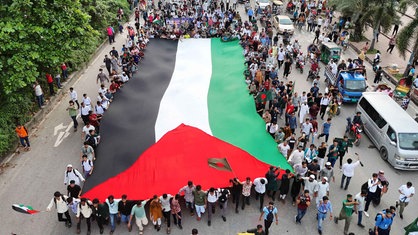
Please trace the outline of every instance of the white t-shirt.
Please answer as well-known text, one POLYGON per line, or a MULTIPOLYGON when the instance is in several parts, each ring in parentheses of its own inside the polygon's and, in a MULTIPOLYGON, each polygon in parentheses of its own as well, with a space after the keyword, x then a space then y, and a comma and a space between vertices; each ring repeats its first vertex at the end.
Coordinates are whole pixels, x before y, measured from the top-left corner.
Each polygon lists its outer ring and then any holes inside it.
POLYGON ((278 147, 280 151, 283 155, 285 157, 289 156, 288 155, 288 151, 290 150, 290 146, 287 144, 285 145, 282 143, 278 145, 278 147))
POLYGON ((77 93, 74 89, 73 91, 70 91, 70 97, 72 101, 76 101, 77 99, 77 93))
POLYGON ((88 126, 90 127, 84 126, 82 130, 86 135, 88 135, 90 130, 95 130, 95 127, 92 125, 88 126))
POLYGON ((406 185, 402 185, 399 189, 399 191, 403 194, 400 194, 399 199, 402 202, 409 202, 410 200, 409 196, 413 194, 415 194, 415 188, 411 186, 409 189, 406 185), (407 198, 404 197, 406 196, 407 198))
POLYGON ((218 197, 217 193, 218 194, 215 190, 213 193, 213 195, 209 192, 208 191, 207 197, 207 201, 211 203, 213 203, 217 201, 218 197))
POLYGON ((36 85, 34 89, 35 91, 35 95, 37 96, 41 96, 43 93, 40 85, 38 85, 40 84, 36 85))
POLYGON ((360 211, 364 211, 365 199, 365 197, 361 196, 361 193, 358 193, 355 197, 355 201, 356 199, 359 204, 357 206, 357 210, 360 211))
POLYGON ((261 177, 259 178, 254 179, 253 183, 255 186, 255 191, 262 194, 265 193, 266 189, 266 185, 268 181, 267 180, 266 178, 261 177), (264 184, 261 183, 261 179, 264 179, 264 184))
POLYGON ((165 199, 164 200, 163 196, 160 196, 161 205, 163 210, 163 212, 167 212, 171 210, 170 204, 170 200, 172 197, 172 195, 168 194, 167 194, 167 198, 165 199))
POLYGON ((360 165, 360 161, 355 161, 357 162, 349 164, 347 163, 343 164, 342 169, 344 175, 348 177, 353 177, 354 173, 355 166, 356 167, 360 165))
POLYGON ((88 97, 83 97, 83 99, 82 99, 84 104, 87 106, 90 106, 91 104, 91 99, 88 97))
POLYGON ((91 170, 93 166, 93 161, 87 159, 86 161, 82 161, 82 163, 81 163, 83 167, 84 171, 85 171, 87 172, 91 170))

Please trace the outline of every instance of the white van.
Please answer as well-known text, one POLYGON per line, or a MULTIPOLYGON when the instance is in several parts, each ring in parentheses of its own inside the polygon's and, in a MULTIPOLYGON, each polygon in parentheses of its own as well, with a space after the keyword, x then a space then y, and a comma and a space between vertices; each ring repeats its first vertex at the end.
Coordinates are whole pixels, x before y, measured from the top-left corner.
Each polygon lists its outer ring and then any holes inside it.
POLYGON ((378 150, 382 159, 392 164, 396 169, 409 170, 418 169, 418 123, 413 120, 393 99, 386 94, 378 92, 364 92, 357 105, 356 110, 360 112, 363 123, 365 123, 364 130, 370 139, 374 144, 378 150))

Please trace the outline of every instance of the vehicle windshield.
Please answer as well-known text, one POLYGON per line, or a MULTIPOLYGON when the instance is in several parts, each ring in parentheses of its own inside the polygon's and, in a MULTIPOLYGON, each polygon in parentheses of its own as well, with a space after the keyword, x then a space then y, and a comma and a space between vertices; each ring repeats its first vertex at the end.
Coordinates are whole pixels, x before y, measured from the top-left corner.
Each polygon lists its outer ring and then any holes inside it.
POLYGON ((269 0, 259 0, 259 3, 269 3, 269 0))
POLYGON ((292 25, 293 24, 291 20, 287 18, 281 18, 283 19, 279 19, 281 20, 279 21, 281 25, 292 25))
POLYGON ((418 150, 418 133, 400 133, 398 134, 399 138, 399 146, 401 149, 408 150, 418 150))
POLYGON ((345 87, 347 91, 365 91, 366 87, 366 85, 365 81, 359 80, 346 80, 345 83, 346 81, 345 87))

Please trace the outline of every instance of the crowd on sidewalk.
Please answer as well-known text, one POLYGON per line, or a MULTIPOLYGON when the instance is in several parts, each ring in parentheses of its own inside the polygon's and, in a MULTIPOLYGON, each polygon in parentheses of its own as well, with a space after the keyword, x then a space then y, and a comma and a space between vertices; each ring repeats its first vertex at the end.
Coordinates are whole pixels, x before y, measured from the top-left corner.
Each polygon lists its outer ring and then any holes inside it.
MULTIPOLYGON (((329 184, 335 182, 335 164, 338 159, 342 173, 340 190, 349 190, 350 181, 354 175, 354 169, 361 165, 360 158, 356 161, 346 155, 348 151, 348 138, 343 136, 342 141, 333 140, 331 145, 327 147, 337 98, 331 86, 329 92, 320 92, 319 81, 315 79, 310 90, 298 95, 294 90, 295 84, 290 81, 293 61, 299 54, 293 56, 294 49, 301 50, 296 38, 293 43, 280 43, 279 35, 274 36, 272 25, 267 23, 260 31, 252 21, 243 21, 236 10, 236 2, 210 1, 195 0, 176 4, 158 2, 157 8, 151 7, 146 10, 135 9, 135 25, 126 27, 127 38, 120 52, 114 47, 104 59, 104 64, 97 75, 98 95, 95 103, 86 93, 82 97, 82 103, 78 103, 78 95, 74 88, 69 89, 70 100, 67 110, 74 123, 74 132, 78 127, 77 115, 80 115, 84 125, 81 136, 83 144, 81 148, 81 172, 69 164, 64 174, 64 182, 67 187, 67 193, 55 192, 47 208, 50 212, 54 207, 58 214, 58 220, 65 223, 68 228, 72 225, 70 210, 77 219, 77 233, 81 233, 81 221, 85 219, 87 226, 87 234, 91 234, 91 222, 95 219, 102 235, 105 225, 110 224, 110 233, 113 234, 118 224, 123 222, 130 232, 135 221, 141 235, 148 222, 146 207, 154 228, 158 231, 165 225, 167 234, 172 231, 171 221, 177 228, 182 230, 185 213, 182 214, 183 201, 190 212, 199 222, 207 211, 207 225, 212 226, 212 218, 219 207, 223 222, 227 221, 228 203, 231 198, 236 212, 244 211, 255 198, 261 213, 259 219, 264 225, 258 225, 255 230, 249 230, 257 234, 269 234, 269 229, 273 222, 279 223, 278 212, 279 206, 273 202, 278 200, 285 204, 289 190, 292 203, 295 207, 295 224, 299 225, 309 209, 315 212, 309 214, 316 216, 318 233, 322 234, 324 221, 328 217, 334 221, 345 220, 344 234, 348 234, 353 212, 358 214, 357 224, 362 228, 362 214, 369 216, 368 211, 370 203, 379 204, 381 198, 388 188, 388 182, 384 176, 384 172, 373 173, 359 192, 347 195, 337 216, 333 209, 329 184), (199 185, 190 181, 174 195, 167 194, 157 195, 147 200, 128 200, 128 195, 110 195, 103 203, 96 199, 90 200, 82 197, 82 184, 93 173, 94 161, 101 158, 95 155, 95 150, 100 143, 100 122, 121 88, 132 78, 140 65, 150 38, 162 38, 184 40, 188 38, 219 37, 226 35, 239 38, 248 68, 245 80, 249 87, 249 92, 254 95, 258 112, 266 122, 266 130, 278 144, 278 149, 288 161, 294 172, 272 167, 264 175, 254 179, 247 178, 243 181, 236 178, 229 180, 229 187, 204 189, 199 185), (314 141, 325 136, 325 141, 317 148, 314 141), (318 115, 324 121, 325 113, 329 115, 319 128, 318 115), (268 99, 258 98, 267 91, 270 91, 268 99), (265 194, 271 200, 266 206, 264 202, 265 194), (283 80, 279 79, 279 70, 283 69, 283 80), (279 127, 279 121, 284 118, 284 127, 279 127), (300 129, 300 137, 296 136, 296 129, 300 129), (141 14, 145 23, 141 25, 141 14)), ((403 211, 415 193, 413 183, 409 182, 399 188, 400 198, 397 205, 377 213, 374 231, 378 234, 389 234, 391 225, 397 212, 396 207, 400 206, 399 215, 403 219, 403 211)), ((315 31, 318 44, 326 40, 327 36, 319 37, 322 30, 332 29, 332 33, 342 29, 346 23, 332 23, 332 13, 324 7, 312 5, 314 2, 294 8, 309 15, 314 8, 324 9, 327 18, 323 20, 320 16, 309 23, 309 30, 315 31)), ((339 70, 359 65, 342 61, 339 65, 329 64, 339 70)), ((108 33, 110 45, 114 42, 115 30, 109 26, 108 33)), ((313 65, 318 59, 315 55, 309 55, 313 65)), ((125 28, 121 27, 118 32, 125 33, 125 28)))

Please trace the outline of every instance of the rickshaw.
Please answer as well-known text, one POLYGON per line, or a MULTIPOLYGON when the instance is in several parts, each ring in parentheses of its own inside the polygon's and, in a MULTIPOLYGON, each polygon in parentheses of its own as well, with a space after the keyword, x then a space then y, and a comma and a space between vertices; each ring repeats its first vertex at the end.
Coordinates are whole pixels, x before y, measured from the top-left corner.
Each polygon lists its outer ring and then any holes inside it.
POLYGON ((321 49, 320 48, 321 54, 320 58, 323 63, 328 64, 331 59, 338 62, 340 59, 342 49, 335 43, 333 42, 322 42, 321 49))
MULTIPOLYGON (((314 44, 310 44, 307 49, 307 55, 310 59, 311 54, 315 54, 317 59, 318 58, 319 58, 321 54, 321 52, 318 47, 319 46, 317 46, 314 44)), ((312 64, 312 61, 311 62, 312 64)))
POLYGON ((272 13, 275 15, 280 15, 281 13, 281 11, 283 6, 283 2, 278 0, 275 0, 271 2, 273 3, 272 6, 273 6, 272 9, 272 13))
POLYGON ((393 97, 397 100, 403 99, 409 93, 411 89, 411 85, 407 85, 406 81, 407 79, 408 78, 403 78, 401 79, 400 79, 395 89, 393 97))

